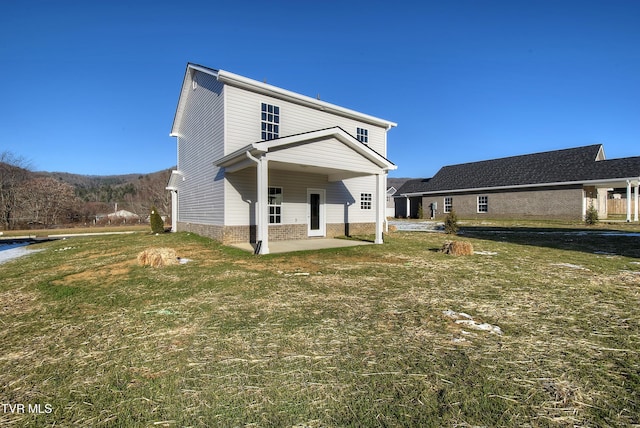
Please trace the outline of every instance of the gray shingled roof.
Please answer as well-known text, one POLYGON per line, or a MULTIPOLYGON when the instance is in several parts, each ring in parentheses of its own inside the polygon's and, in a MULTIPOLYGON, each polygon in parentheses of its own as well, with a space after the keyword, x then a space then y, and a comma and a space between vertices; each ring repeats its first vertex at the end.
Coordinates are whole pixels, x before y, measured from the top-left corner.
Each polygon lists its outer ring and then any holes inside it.
POLYGON ((399 189, 398 194, 433 192, 472 189, 550 184, 635 177, 640 177, 640 157, 625 158, 608 160, 597 160, 602 144, 587 146, 476 162, 446 166, 440 169, 433 178, 411 180, 399 189))

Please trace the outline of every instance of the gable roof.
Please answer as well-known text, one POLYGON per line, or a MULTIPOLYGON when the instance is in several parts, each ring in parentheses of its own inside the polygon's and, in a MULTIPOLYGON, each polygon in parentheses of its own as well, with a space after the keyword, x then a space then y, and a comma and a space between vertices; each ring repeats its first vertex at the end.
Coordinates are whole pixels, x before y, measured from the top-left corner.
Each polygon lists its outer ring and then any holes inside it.
POLYGON ((640 174, 640 157, 604 160, 604 151, 601 144, 593 145, 510 157, 446 166, 440 169, 433 178, 412 180, 400 189, 399 193, 408 194, 466 191, 524 187, 535 187, 545 185, 554 185, 626 178, 638 178, 640 174))
POLYGON ((226 71, 218 69, 214 69, 193 63, 188 63, 184 78, 180 96, 170 136, 174 136, 177 131, 184 109, 184 103, 186 100, 183 95, 188 87, 192 84, 193 73, 197 71, 213 76, 220 82, 287 101, 302 105, 319 110, 326 111, 338 115, 389 129, 398 125, 396 123, 362 113, 323 101, 251 79, 226 71))
POLYGON ((279 138, 251 143, 215 161, 214 165, 227 168, 231 171, 251 165, 251 161, 245 162, 248 157, 293 147, 311 142, 333 138, 343 144, 357 154, 367 160, 378 169, 386 171, 397 169, 397 166, 377 152, 359 141, 340 127, 332 127, 313 131, 307 132, 279 138))

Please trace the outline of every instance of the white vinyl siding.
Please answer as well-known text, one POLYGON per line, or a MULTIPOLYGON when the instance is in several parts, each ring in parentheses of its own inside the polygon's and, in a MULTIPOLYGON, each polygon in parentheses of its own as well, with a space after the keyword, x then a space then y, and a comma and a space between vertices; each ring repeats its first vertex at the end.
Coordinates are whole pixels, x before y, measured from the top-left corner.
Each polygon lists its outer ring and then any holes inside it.
MULTIPOLYGON (((371 176, 355 178, 336 182, 328 182, 326 175, 301 173, 271 169, 269 173, 269 187, 282 187, 282 224, 307 224, 307 188, 326 189, 326 223, 344 223, 346 218, 349 223, 368 222, 375 222, 375 209, 367 210, 360 210, 359 197, 361 193, 372 192, 372 204, 375 208, 375 177, 371 176)), ((251 167, 228 175, 226 225, 242 225, 255 224, 256 207, 255 209, 256 194, 255 189, 256 169, 251 167)))
POLYGON ((225 154, 228 154, 249 144, 261 140, 261 104, 265 103, 278 106, 280 110, 280 120, 279 137, 283 137, 338 126, 356 138, 355 132, 358 127, 368 129, 368 146, 386 158, 386 128, 358 121, 316 109, 230 86, 225 86, 226 99, 227 135, 225 154))
POLYGON ((297 146, 293 146, 281 151, 276 151, 268 155, 270 161, 277 161, 290 163, 300 165, 308 165, 318 167, 335 168, 340 169, 341 167, 356 171, 375 173, 378 169, 368 160, 336 139, 332 138, 327 140, 304 144, 297 146))
POLYGON ((184 180, 178 192, 179 204, 178 221, 205 224, 223 224, 224 197, 222 181, 215 179, 219 169, 213 166, 213 161, 222 156, 224 132, 223 99, 223 85, 211 76, 196 71, 198 85, 188 84, 183 96, 187 97, 182 116, 181 126, 178 130, 178 168, 183 174, 184 180))
MULTIPOLYGON (((347 208, 348 209, 347 218, 350 223, 370 223, 375 222, 377 201, 376 194, 376 176, 364 176, 343 180, 340 184, 344 190, 348 201, 347 208), (371 199, 372 210, 361 209, 360 196, 364 193, 368 193, 372 195, 372 201, 371 199)), ((344 222, 344 212, 340 216, 335 222, 344 222)), ((386 199, 386 193, 381 196, 386 199)))

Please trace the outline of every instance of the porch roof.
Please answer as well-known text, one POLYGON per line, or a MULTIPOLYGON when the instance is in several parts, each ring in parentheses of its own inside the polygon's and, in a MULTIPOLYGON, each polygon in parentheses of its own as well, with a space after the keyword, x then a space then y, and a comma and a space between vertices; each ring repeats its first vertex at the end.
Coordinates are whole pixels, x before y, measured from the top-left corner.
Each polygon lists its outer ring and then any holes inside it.
POLYGON ((336 180, 350 176, 368 175, 384 171, 394 170, 398 167, 383 156, 359 141, 340 127, 333 127, 270 140, 251 143, 215 161, 214 165, 225 168, 229 172, 234 172, 255 165, 258 157, 268 153, 270 162, 275 168, 289 170, 325 174, 336 180), (302 156, 301 148, 310 143, 341 144, 330 146, 335 149, 335 153, 332 157, 323 152, 324 156, 302 156), (344 158, 345 155, 356 157, 360 162, 352 162, 353 158, 349 159, 344 158), (287 151, 291 152, 295 151, 297 156, 287 156, 287 151))

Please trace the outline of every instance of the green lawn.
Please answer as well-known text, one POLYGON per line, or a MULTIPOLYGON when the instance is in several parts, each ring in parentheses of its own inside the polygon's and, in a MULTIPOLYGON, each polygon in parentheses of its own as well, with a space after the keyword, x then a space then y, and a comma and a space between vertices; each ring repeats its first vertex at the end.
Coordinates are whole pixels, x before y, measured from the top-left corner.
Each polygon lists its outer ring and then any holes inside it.
MULTIPOLYGON (((471 242, 478 255, 455 257, 437 251, 449 237, 435 233, 395 232, 386 238, 386 244, 280 255, 254 256, 188 233, 152 235, 146 233, 68 239, 35 245, 43 251, 0 265, 0 402, 0 426, 194 426, 324 427, 399 426, 632 426, 640 424, 640 236, 585 234, 577 230, 522 227, 467 227, 459 238, 471 242), (162 268, 139 267, 135 258, 142 249, 168 246, 191 262, 162 268), (472 329, 471 321, 494 328, 494 332, 472 329)), ((635 227, 620 224, 628 233, 635 227)))

